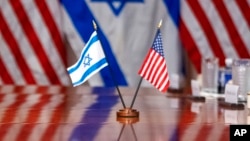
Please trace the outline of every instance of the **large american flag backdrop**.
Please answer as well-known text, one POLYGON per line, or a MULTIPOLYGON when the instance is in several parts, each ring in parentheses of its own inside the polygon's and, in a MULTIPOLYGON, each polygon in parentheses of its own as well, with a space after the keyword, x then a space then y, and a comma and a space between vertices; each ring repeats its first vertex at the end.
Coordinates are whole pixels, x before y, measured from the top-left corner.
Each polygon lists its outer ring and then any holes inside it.
MULTIPOLYGON (((43 85, 52 84, 56 84, 71 85, 66 72, 66 57, 63 36, 63 24, 62 15, 63 7, 59 0, 0 0, 0 84, 39 84, 43 85)), ((178 30, 182 44, 189 56, 197 71, 200 72, 201 58, 215 56, 220 58, 220 65, 224 65, 224 59, 228 57, 235 58, 249 58, 250 40, 250 0, 163 0, 162 3, 169 10, 161 11, 166 12, 172 17, 167 20, 173 20, 178 30)), ((149 2, 141 0, 137 5, 149 2)), ((166 33, 163 30, 163 34, 171 35, 171 33, 166 33)))
POLYGON ((221 66, 225 65, 224 62, 226 57, 233 58, 249 58, 250 44, 250 0, 182 0, 180 6, 180 14, 181 16, 179 24, 179 30, 181 39, 184 46, 188 54, 196 69, 200 72, 201 70, 201 57, 218 57, 220 61, 221 66))
POLYGON ((1 67, 0 76, 0 84, 16 84, 20 85, 25 84, 38 84, 42 85, 53 84, 70 84, 66 72, 66 58, 64 44, 62 38, 60 18, 60 8, 59 1, 55 0, 0 0, 0 28, 1 32, 0 37, 0 69, 1 67))

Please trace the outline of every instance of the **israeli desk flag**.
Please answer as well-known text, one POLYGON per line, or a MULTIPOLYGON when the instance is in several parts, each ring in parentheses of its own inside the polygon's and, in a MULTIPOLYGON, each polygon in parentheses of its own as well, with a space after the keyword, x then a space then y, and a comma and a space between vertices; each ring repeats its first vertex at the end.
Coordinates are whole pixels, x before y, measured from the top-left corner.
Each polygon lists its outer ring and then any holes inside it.
POLYGON ((81 53, 80 57, 76 63, 67 69, 68 72, 70 76, 73 86, 77 86, 83 83, 96 73, 100 71, 103 68, 108 65, 100 42, 98 38, 97 33, 98 32, 94 31, 91 36, 87 43, 83 49, 81 53))

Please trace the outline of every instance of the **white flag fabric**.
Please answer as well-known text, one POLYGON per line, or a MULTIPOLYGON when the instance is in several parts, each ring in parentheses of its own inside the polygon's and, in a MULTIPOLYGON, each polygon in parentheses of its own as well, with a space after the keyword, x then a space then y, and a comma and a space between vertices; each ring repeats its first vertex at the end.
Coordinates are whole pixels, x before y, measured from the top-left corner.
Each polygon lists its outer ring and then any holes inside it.
POLYGON ((68 72, 70 76, 73 86, 77 86, 83 83, 87 80, 92 76, 98 72, 103 68, 108 65, 107 61, 106 60, 105 55, 102 49, 102 47, 97 35, 96 31, 94 31, 91 36, 89 40, 83 49, 81 53, 80 57, 76 63, 67 69, 68 72))

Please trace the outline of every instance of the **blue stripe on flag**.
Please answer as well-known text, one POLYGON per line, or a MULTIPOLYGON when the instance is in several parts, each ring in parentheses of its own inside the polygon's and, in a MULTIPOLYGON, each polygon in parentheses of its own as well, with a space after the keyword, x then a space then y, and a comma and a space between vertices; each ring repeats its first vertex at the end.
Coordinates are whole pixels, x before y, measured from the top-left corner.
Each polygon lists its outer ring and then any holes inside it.
POLYGON ((76 85, 78 85, 85 81, 86 78, 92 73, 98 69, 98 68, 106 63, 107 63, 105 58, 102 59, 93 65, 87 70, 86 71, 82 76, 80 80, 78 81, 73 83, 74 87, 76 85))
POLYGON ((81 64, 82 64, 84 56, 87 56, 85 55, 88 50, 89 50, 90 46, 92 46, 92 44, 94 44, 97 40, 98 42, 98 38, 96 34, 94 37, 90 39, 89 44, 88 42, 87 46, 84 47, 86 48, 82 50, 84 50, 83 54, 81 54, 80 58, 77 64, 73 67, 68 70, 69 73, 71 73, 78 69, 81 64))
POLYGON ((168 11, 171 17, 174 22, 174 24, 178 27, 179 27, 180 13, 180 0, 163 0, 168 11))
MULTIPOLYGON (((177 33, 179 31, 178 28, 179 28, 180 20, 180 0, 163 0, 165 4, 166 8, 167 9, 169 14, 170 14, 170 16, 174 23, 177 29, 177 33)), ((183 53, 184 52, 181 52, 182 56, 181 54, 182 58, 182 62, 181 71, 183 75, 186 75, 185 63, 184 59, 185 60, 183 53)))
MULTIPOLYGON (((85 44, 88 40, 93 30, 92 20, 96 21, 85 1, 81 0, 73 0, 75 1, 69 0, 61 0, 60 2, 62 3, 70 17, 74 25, 83 40, 84 40, 85 44)), ((105 53, 105 55, 109 62, 107 63, 109 64, 112 71, 111 73, 109 68, 105 68, 100 71, 105 87, 114 86, 115 86, 114 82, 111 75, 110 74, 114 75, 115 79, 117 84, 118 85, 122 85, 126 86, 128 85, 123 73, 120 68, 112 51, 111 48, 110 44, 100 28, 98 28, 98 32, 99 38, 102 43, 102 46, 105 53), (120 78, 118 79, 116 79, 116 78, 120 78)))

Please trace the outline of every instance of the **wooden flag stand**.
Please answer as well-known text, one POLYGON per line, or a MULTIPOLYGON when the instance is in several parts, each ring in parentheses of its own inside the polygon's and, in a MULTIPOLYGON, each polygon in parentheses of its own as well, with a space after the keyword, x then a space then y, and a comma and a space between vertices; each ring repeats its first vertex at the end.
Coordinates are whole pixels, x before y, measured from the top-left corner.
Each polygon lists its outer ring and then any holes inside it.
MULTIPOLYGON (((125 118, 138 118, 139 117, 139 113, 136 109, 128 108, 123 108, 125 109, 120 109, 117 113, 117 118, 122 118, 120 119, 125 118)), ((130 120, 132 119, 127 119, 130 120)))
POLYGON ((117 121, 123 124, 133 124, 139 121, 139 112, 135 110, 135 111, 132 110, 131 112, 129 108, 129 112, 128 110, 129 114, 128 112, 127 114, 125 110, 127 109, 122 109, 122 112, 121 109, 118 113, 117 111, 117 121))
POLYGON ((117 118, 121 118, 121 119, 130 121, 132 119, 130 118, 135 118, 136 121, 137 117, 139 121, 139 111, 135 110, 137 109, 132 109, 133 105, 135 101, 135 99, 137 96, 142 80, 142 76, 141 78, 138 85, 134 96, 130 107, 129 108, 125 108, 118 111, 117 114, 117 118))
POLYGON ((136 96, 137 98, 138 91, 140 87, 142 80, 142 76, 138 85, 134 96, 130 107, 128 108, 120 109, 117 113, 117 119, 120 119, 126 121, 126 120, 129 121, 134 120, 136 121, 138 117, 138 121, 139 119, 139 111, 135 110, 137 109, 132 109, 133 105, 135 101, 136 96))

